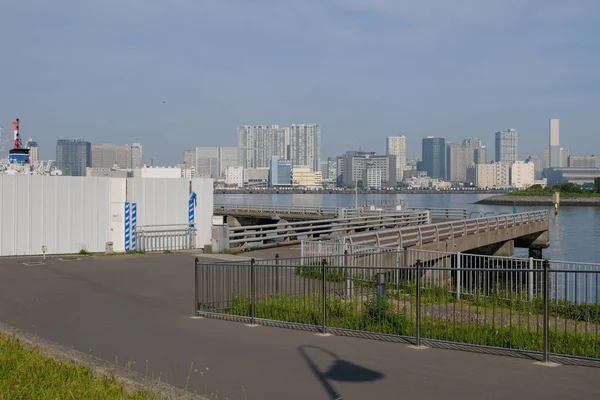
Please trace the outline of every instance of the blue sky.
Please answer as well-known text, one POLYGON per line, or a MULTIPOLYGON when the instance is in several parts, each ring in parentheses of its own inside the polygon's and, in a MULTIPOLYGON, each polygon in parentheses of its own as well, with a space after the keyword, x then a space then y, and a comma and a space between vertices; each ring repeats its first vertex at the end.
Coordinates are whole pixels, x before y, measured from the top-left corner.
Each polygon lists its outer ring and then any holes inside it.
POLYGON ((94 143, 143 143, 145 154, 164 164, 181 161, 184 149, 199 146, 236 146, 236 127, 241 124, 281 124, 316 122, 321 125, 324 156, 340 154, 351 149, 385 151, 385 136, 406 134, 410 156, 419 155, 422 136, 434 135, 453 140, 479 136, 491 150, 495 130, 515 128, 519 131, 519 156, 539 155, 548 142, 548 118, 561 118, 561 144, 577 154, 600 153, 600 135, 597 117, 600 100, 600 2, 596 0, 452 0, 292 0, 5 0, 0 3, 0 123, 10 138, 13 118, 22 118, 22 137, 32 136, 40 143, 42 158, 54 158, 56 139, 82 137, 94 143))

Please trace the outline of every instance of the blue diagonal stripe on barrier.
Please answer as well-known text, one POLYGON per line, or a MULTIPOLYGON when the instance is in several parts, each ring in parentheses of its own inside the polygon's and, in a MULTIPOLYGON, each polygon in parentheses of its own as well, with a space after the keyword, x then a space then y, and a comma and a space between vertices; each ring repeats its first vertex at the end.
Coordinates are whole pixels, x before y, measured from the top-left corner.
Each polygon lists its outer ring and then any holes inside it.
POLYGON ((124 212, 125 216, 124 226, 125 230, 125 251, 129 251, 130 249, 130 236, 131 230, 130 232, 131 227, 130 212, 130 204, 129 202, 125 202, 125 208, 124 212))
POLYGON ((131 234, 130 246, 131 250, 135 250, 137 249, 136 244, 136 236, 137 214, 137 203, 131 203, 131 220, 130 224, 131 224, 130 230, 131 234))

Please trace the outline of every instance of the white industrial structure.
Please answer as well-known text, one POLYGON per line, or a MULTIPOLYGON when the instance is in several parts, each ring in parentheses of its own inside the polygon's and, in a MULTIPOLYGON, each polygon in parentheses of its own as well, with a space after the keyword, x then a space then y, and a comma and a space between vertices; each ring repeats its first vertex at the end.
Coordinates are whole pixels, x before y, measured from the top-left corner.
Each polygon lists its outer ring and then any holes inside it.
POLYGON ((190 215, 190 200, 195 193, 194 224, 197 230, 195 246, 199 248, 211 243, 211 218, 213 210, 213 179, 174 179, 86 177, 73 177, 42 175, 0 175, 0 256, 29 255, 43 254, 43 248, 47 254, 79 253, 82 249, 91 252, 104 252, 108 242, 112 242, 115 253, 125 251, 126 202, 135 203, 137 207, 137 226, 176 225, 188 226, 190 215))

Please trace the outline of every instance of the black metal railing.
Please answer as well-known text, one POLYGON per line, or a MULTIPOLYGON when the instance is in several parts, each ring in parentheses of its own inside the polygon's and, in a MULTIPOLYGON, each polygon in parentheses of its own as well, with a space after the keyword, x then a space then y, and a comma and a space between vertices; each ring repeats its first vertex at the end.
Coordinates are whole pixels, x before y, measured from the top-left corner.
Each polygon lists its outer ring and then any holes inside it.
POLYGON ((585 268, 564 267, 549 261, 413 250, 392 253, 368 254, 369 265, 361 265, 353 255, 318 258, 275 259, 217 263, 202 263, 196 260, 196 315, 243 321, 248 323, 292 327, 320 332, 406 342, 421 345, 526 355, 545 361, 553 360, 563 362, 600 362, 600 307, 598 293, 600 286, 600 266, 585 263, 585 268))

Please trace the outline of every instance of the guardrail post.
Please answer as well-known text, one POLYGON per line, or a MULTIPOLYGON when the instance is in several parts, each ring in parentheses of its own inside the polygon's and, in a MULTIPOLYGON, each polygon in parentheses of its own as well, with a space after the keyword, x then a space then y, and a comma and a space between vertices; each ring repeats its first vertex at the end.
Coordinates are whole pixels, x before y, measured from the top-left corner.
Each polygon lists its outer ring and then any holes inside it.
POLYGON ((199 300, 199 287, 198 289, 199 282, 199 277, 198 279, 199 270, 198 272, 199 266, 199 260, 196 256, 195 261, 194 267, 195 273, 195 297, 194 312, 194 316, 198 316, 199 300))
POLYGON ((251 307, 251 325, 255 325, 255 270, 255 260, 253 257, 250 262, 250 285, 251 307))
POLYGON ((275 256, 275 287, 276 295, 279 295, 280 289, 280 274, 279 259, 280 257, 278 253, 275 256))
POLYGON ((421 347, 420 334, 420 330, 421 298, 421 289, 420 285, 421 281, 420 277, 421 273, 421 261, 419 258, 416 262, 416 321, 416 330, 415 334, 416 340, 416 347, 421 347))
POLYGON ((326 267, 327 261, 324 259, 322 259, 322 334, 325 335, 327 334, 326 327, 326 267))
POLYGON ((544 294, 543 299, 544 303, 543 340, 543 362, 548 364, 549 360, 549 303, 550 299, 549 276, 550 263, 548 260, 544 260, 543 263, 544 287, 544 294))
POLYGON ((462 263, 462 255, 459 251, 456 255, 456 300, 460 300, 461 289, 461 285, 462 263))
POLYGON ((533 296, 534 288, 534 270, 533 272, 534 266, 534 261, 533 257, 529 257, 529 270, 530 270, 528 274, 528 302, 532 303, 533 299, 534 295, 533 296))
POLYGON ((377 280, 376 293, 377 297, 381 298, 385 296, 386 289, 385 282, 385 273, 377 273, 376 276, 377 280))

